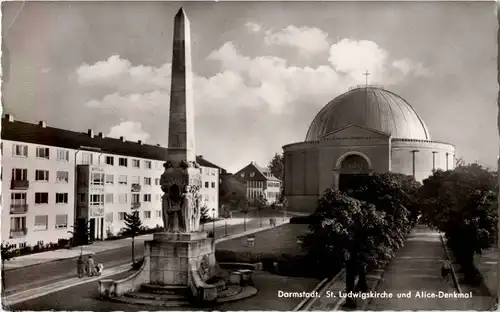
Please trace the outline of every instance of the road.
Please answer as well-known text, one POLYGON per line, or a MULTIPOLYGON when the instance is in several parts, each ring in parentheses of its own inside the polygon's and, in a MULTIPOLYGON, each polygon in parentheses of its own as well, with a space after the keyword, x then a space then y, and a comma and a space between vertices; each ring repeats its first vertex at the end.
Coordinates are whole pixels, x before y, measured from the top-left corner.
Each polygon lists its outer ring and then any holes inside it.
MULTIPOLYGON (((57 261, 44 263, 37 265, 28 267, 12 269, 5 272, 6 296, 20 291, 46 285, 76 276, 76 259, 65 259, 57 261)), ((96 253, 94 257, 98 263, 103 263, 105 268, 125 264, 131 262, 131 240, 129 239, 130 245, 115 249, 96 253)), ((244 224, 227 226, 227 234, 230 235, 240 233, 244 231, 244 224)), ((136 257, 142 256, 144 252, 144 238, 142 239, 137 239, 135 249, 136 257)), ((249 219, 246 224, 246 230, 254 229, 260 227, 260 221, 257 219, 249 219)), ((216 239, 225 235, 225 226, 215 228, 216 239)), ((205 230, 212 231, 211 223, 205 224, 205 230)))

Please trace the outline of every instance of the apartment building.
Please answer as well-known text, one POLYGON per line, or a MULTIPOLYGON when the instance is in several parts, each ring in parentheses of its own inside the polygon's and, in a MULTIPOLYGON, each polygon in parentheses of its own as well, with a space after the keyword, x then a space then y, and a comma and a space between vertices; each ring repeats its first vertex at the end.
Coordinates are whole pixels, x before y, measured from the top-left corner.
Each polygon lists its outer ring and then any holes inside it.
POLYGON ((281 181, 272 175, 268 168, 265 168, 260 166, 254 162, 252 162, 234 174, 235 178, 246 184, 246 195, 249 203, 255 203, 256 200, 261 194, 265 196, 269 205, 270 204, 279 201, 280 195, 281 181))
POLYGON ((197 163, 201 166, 202 182, 202 187, 200 190, 201 195, 203 204, 207 206, 209 217, 219 218, 219 192, 221 180, 220 179, 220 175, 221 169, 217 166, 210 162, 204 159, 203 156, 197 156, 197 163))
MULTIPOLYGON (((147 145, 140 141, 134 142, 127 141, 122 137, 118 139, 104 137, 100 132, 96 136, 92 130, 84 133, 49 127, 43 121, 37 124, 14 120, 13 115, 6 115, 2 120, 2 183, 3 204, 2 215, 2 240, 19 246, 55 242, 59 239, 69 239, 72 234, 68 233, 77 221, 85 220, 91 230, 91 239, 104 239, 109 236, 118 234, 125 227, 124 220, 125 213, 138 211, 144 226, 151 227, 162 226, 161 207, 162 193, 159 182, 167 149, 158 145, 147 145)), ((219 213, 219 168, 201 157, 197 157, 202 170, 202 193, 204 201, 210 209, 214 209, 217 217, 219 213)))

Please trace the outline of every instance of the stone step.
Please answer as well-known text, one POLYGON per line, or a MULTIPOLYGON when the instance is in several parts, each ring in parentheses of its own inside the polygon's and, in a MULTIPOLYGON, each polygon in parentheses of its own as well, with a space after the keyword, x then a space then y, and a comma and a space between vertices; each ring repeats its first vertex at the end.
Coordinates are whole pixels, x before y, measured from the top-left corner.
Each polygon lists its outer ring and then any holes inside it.
POLYGON ((113 301, 122 303, 138 305, 156 306, 159 307, 174 307, 187 306, 191 305, 189 301, 187 300, 169 300, 163 301, 151 299, 136 298, 121 296, 119 297, 113 297, 112 299, 113 301))
POLYGON ((242 287, 239 285, 230 285, 226 287, 227 288, 221 291, 218 291, 217 296, 218 294, 218 298, 224 298, 237 295, 238 294, 242 291, 242 287))
POLYGON ((246 298, 256 295, 258 291, 255 287, 251 286, 245 286, 240 289, 242 290, 235 294, 234 294, 224 297, 218 297, 216 301, 218 303, 222 303, 240 300, 246 298))
POLYGON ((132 298, 145 299, 157 300, 161 301, 174 300, 187 300, 187 297, 182 295, 176 294, 159 294, 155 293, 139 292, 130 292, 132 293, 128 293, 124 294, 124 296, 132 298))
POLYGON ((147 284, 143 284, 140 289, 147 293, 164 294, 180 295, 184 296, 188 296, 189 294, 189 288, 186 286, 179 286, 165 285, 147 284))

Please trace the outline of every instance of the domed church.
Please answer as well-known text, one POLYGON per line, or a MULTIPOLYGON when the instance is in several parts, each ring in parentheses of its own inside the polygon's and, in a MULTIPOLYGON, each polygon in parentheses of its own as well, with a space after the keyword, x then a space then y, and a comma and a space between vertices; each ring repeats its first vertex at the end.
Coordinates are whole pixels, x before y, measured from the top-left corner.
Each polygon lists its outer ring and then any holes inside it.
POLYGON ((310 125, 304 142, 293 143, 283 146, 285 167, 284 190, 290 211, 313 212, 317 207, 317 201, 326 188, 341 189, 356 175, 389 172, 399 173, 413 176, 417 181, 421 181, 429 176, 434 169, 448 170, 454 167, 455 150, 453 145, 432 140, 428 129, 422 119, 411 105, 400 96, 381 87, 365 85, 357 87, 335 98, 320 110, 310 125))

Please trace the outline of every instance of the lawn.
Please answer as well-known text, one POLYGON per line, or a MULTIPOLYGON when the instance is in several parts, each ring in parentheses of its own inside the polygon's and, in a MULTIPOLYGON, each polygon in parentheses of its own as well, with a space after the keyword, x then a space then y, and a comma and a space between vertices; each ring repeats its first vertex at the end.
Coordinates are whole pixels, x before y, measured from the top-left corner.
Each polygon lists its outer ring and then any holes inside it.
POLYGON ((247 247, 247 238, 246 236, 218 243, 216 249, 219 250, 229 250, 235 252, 246 252, 270 254, 274 254, 278 255, 283 254, 304 254, 297 245, 297 236, 303 235, 308 232, 308 224, 286 224, 261 232, 255 233, 255 243, 254 247, 247 247))

